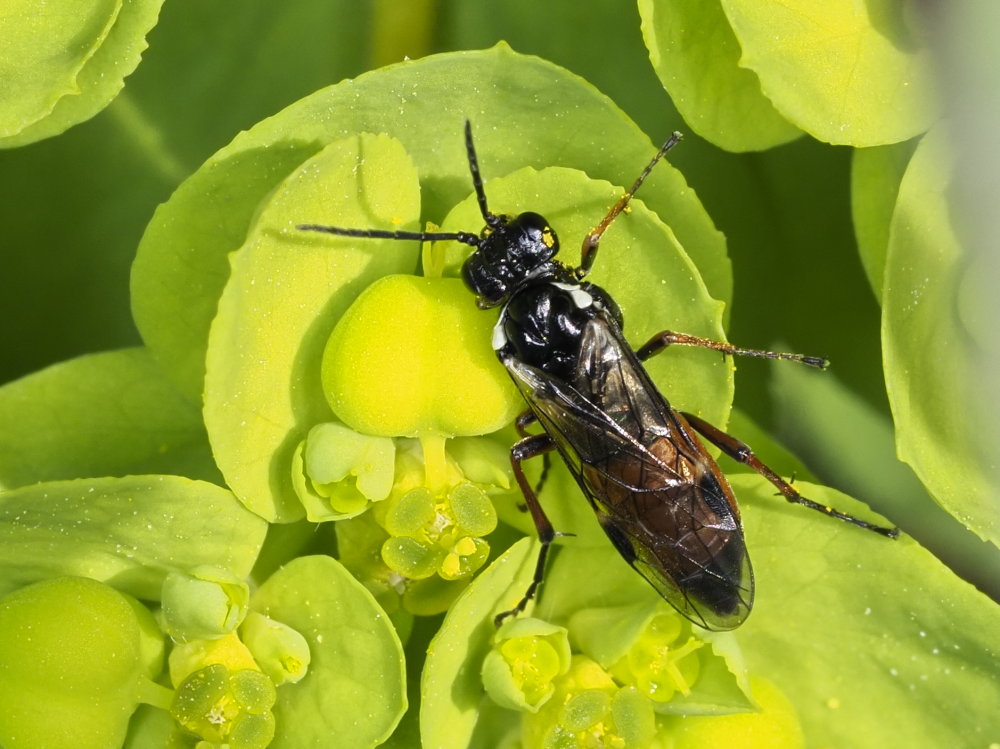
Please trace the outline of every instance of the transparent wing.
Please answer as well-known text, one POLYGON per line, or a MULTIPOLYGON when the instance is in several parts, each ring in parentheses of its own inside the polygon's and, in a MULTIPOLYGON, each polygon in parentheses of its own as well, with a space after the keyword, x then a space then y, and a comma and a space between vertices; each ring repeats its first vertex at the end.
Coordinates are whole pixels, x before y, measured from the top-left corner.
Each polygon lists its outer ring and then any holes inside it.
POLYGON ((599 317, 589 322, 583 335, 580 362, 575 380, 569 384, 514 359, 504 363, 594 508, 606 532, 621 554, 666 600, 697 625, 716 630, 734 629, 746 618, 753 601, 753 580, 736 506, 727 482, 683 418, 668 406, 614 323, 599 317))

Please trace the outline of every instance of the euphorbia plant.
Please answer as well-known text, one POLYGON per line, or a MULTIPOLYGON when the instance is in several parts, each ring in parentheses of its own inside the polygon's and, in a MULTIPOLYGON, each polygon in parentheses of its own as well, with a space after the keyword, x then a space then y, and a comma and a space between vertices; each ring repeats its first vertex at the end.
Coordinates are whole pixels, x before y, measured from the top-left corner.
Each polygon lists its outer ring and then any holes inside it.
MULTIPOLYGON (((560 542, 535 605, 497 631, 493 617, 520 599, 533 570, 532 528, 513 488, 506 456, 520 402, 488 347, 494 313, 480 311, 456 277, 465 247, 313 236, 295 229, 308 221, 356 227, 477 231, 483 221, 473 198, 461 135, 462 121, 472 119, 492 209, 540 211, 553 223, 568 254, 652 153, 652 142, 613 103, 561 68, 501 47, 399 64, 317 92, 241 134, 187 179, 150 222, 133 269, 133 309, 148 349, 80 360, 0 390, 0 408, 32 413, 22 402, 41 402, 66 415, 81 407, 72 394, 99 391, 102 405, 132 391, 140 404, 111 419, 106 449, 52 450, 23 439, 24 458, 44 456, 34 480, 130 471, 160 445, 170 471, 223 480, 230 490, 172 477, 54 481, 12 490, 0 499, 6 592, 49 576, 86 574, 143 600, 159 613, 159 630, 172 638, 169 672, 147 674, 161 683, 129 729, 135 746, 180 742, 271 746, 416 744, 418 732, 425 746, 521 745, 718 746, 755 732, 771 745, 960 745, 989 739, 995 698, 989 635, 998 625, 996 608, 909 539, 890 542, 784 504, 755 476, 735 476, 759 587, 757 606, 744 628, 725 636, 707 634, 677 618, 614 552, 563 468, 553 468, 541 497, 557 529, 575 535, 560 542), (120 437, 150 426, 135 414, 163 412, 172 413, 141 443, 120 437), (199 440, 204 420, 215 466, 175 446, 199 440), (199 421, 184 399, 204 405, 199 421)), ((661 163, 632 208, 607 233, 593 277, 622 304, 629 339, 637 342, 666 327, 720 339, 732 284, 724 241, 678 170, 661 163)), ((732 364, 704 351, 670 351, 649 363, 650 374, 674 404, 724 426, 734 390, 732 364)), ((782 98, 788 92, 764 70, 754 102, 778 90, 762 138, 776 143, 810 127, 782 98)), ((806 484, 805 494, 847 511, 866 513, 830 489, 806 484)), ((115 711, 119 724, 138 701, 133 668, 115 711)), ((92 424, 81 417, 68 434, 85 435, 92 424)), ((748 40, 743 12, 731 23, 748 40)))

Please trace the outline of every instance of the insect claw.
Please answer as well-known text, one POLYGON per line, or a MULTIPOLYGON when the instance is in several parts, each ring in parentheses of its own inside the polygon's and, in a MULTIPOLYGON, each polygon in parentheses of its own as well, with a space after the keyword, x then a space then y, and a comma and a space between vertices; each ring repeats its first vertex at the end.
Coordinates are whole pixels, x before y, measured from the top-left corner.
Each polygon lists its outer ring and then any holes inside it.
POLYGON ((494 625, 497 629, 502 625, 503 621, 509 617, 516 616, 524 612, 529 601, 533 596, 533 592, 531 597, 527 596, 523 597, 515 607, 501 612, 494 617, 494 625))
POLYGON ((828 369, 830 365, 830 361, 824 357, 806 356, 801 357, 801 363, 821 369, 828 369))

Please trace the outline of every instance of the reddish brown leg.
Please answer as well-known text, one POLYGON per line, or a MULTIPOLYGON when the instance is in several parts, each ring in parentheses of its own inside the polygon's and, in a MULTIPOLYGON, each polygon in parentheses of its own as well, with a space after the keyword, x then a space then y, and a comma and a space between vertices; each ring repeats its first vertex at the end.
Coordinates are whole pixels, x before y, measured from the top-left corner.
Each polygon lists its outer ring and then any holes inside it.
POLYGON ((527 507, 531 514, 541 544, 532 581, 524 595, 515 607, 496 615, 494 622, 498 628, 507 617, 521 613, 533 597, 542 581, 549 548, 556 534, 524 472, 521 465, 523 461, 541 455, 547 455, 555 446, 547 434, 526 436, 513 446, 510 454, 514 475, 525 499, 527 507))
POLYGON ((741 348, 728 343, 670 331, 663 331, 653 336, 648 342, 636 351, 637 356, 644 361, 671 345, 684 345, 701 347, 719 351, 725 354, 750 356, 761 358, 789 360, 820 368, 826 368, 829 363, 825 358, 789 353, 776 352, 763 350, 741 348))
MULTIPOLYGON (((527 409, 516 418, 515 427, 520 437, 525 438, 531 436, 527 430, 531 425, 537 422, 537 417, 533 411, 527 409)), ((543 465, 540 476, 534 488, 535 495, 540 494, 547 480, 551 465, 551 452, 547 451, 542 454, 543 465)), ((527 509, 526 505, 519 505, 520 509, 525 510, 527 509)))
POLYGON ((821 504, 802 496, 797 490, 756 457, 749 446, 698 417, 692 414, 681 412, 681 414, 695 430, 730 457, 751 468, 770 481, 789 502, 802 505, 832 517, 891 538, 899 537, 899 529, 879 526, 821 504))

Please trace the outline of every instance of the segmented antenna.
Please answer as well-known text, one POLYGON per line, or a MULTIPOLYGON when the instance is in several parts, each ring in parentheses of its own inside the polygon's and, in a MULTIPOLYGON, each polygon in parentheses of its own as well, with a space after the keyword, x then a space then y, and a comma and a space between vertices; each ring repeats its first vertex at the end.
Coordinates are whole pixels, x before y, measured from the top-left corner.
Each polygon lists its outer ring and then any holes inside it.
MULTIPOLYGON (((454 240, 474 247, 478 246, 480 239, 478 235, 468 232, 417 232, 370 229, 357 229, 315 224, 302 224, 295 227, 299 230, 320 232, 342 236, 365 238, 380 238, 400 240, 434 241, 445 240, 454 240)), ((487 226, 494 230, 503 224, 502 220, 495 214, 489 211, 472 135, 471 121, 465 120, 465 138, 468 161, 479 208, 487 226)))
POLYGON ((345 228, 325 225, 309 224, 296 225, 296 229, 304 231, 312 231, 344 236, 366 238, 382 238, 400 240, 434 241, 445 240, 454 240, 472 246, 477 246, 480 242, 478 235, 466 232, 444 233, 397 231, 345 228))
POLYGON ((490 212, 487 206, 487 201, 480 172, 472 135, 471 122, 467 119, 465 123, 465 138, 468 161, 478 204, 486 225, 492 229, 497 229, 503 223, 497 215, 490 212))
POLYGON ((578 279, 584 278, 590 271, 593 265, 600 240, 605 231, 619 214, 625 210, 634 195, 660 159, 682 139, 682 134, 675 131, 671 136, 662 146, 643 170, 630 189, 615 203, 601 222, 585 237, 581 250, 581 264, 574 272, 578 279))

